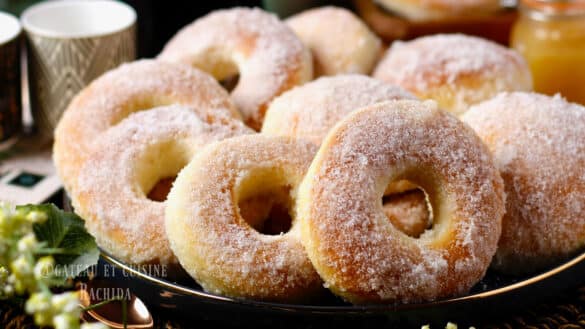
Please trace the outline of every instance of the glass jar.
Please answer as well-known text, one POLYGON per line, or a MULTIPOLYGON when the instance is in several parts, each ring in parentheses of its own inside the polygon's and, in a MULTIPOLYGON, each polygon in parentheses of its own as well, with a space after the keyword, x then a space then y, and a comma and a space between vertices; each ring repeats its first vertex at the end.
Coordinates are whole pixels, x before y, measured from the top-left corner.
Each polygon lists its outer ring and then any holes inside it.
POLYGON ((535 92, 552 95, 558 92, 570 101, 585 104, 585 0, 521 0, 519 5, 520 13, 519 17, 513 28, 511 35, 511 46, 520 52, 528 62, 533 76, 535 92))

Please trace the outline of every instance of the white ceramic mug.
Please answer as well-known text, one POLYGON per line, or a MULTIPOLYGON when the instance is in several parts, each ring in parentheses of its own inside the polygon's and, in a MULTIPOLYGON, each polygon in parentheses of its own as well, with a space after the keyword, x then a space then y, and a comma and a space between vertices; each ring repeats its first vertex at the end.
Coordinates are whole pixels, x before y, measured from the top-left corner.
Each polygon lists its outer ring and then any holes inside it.
POLYGON ((31 109, 36 126, 41 137, 52 138, 53 131, 59 119, 73 97, 84 87, 103 73, 125 62, 136 59, 136 13, 131 7, 121 2, 109 0, 93 0, 89 1, 75 0, 59 0, 40 3, 29 8, 22 14, 21 19, 27 39, 28 74, 31 109))

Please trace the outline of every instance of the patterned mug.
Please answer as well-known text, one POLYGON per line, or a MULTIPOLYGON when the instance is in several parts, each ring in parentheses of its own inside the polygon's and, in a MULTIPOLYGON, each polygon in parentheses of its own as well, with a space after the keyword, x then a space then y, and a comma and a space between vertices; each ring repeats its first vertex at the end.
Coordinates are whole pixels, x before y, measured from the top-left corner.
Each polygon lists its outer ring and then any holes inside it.
POLYGON ((7 149, 16 141, 17 136, 21 129, 22 117, 20 60, 21 40, 21 27, 19 21, 13 16, 6 13, 0 12, 0 151, 7 149))
POLYGON ((21 17, 21 22, 26 33, 27 47, 29 91, 31 108, 36 127, 41 138, 52 139, 53 131, 64 111, 73 97, 90 82, 105 72, 125 62, 136 59, 136 14, 132 7, 120 2, 111 0, 59 0, 39 3, 25 10, 21 17))

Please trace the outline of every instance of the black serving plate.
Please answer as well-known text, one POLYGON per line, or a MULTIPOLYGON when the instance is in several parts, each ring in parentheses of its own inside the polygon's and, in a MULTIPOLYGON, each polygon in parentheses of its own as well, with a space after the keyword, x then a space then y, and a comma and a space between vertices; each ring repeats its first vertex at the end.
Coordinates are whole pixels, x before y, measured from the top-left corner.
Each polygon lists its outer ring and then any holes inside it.
POLYGON ((567 290, 585 282, 585 252, 577 255, 554 267, 537 275, 522 278, 505 276, 488 271, 484 279, 473 288, 468 295, 421 304, 353 305, 344 302, 332 295, 328 295, 308 304, 284 304, 232 298, 207 293, 191 279, 171 280, 149 275, 136 268, 127 265, 102 251, 101 266, 117 284, 127 287, 151 308, 175 317, 197 321, 197 327, 204 327, 210 324, 238 326, 253 323, 254 327, 286 328, 317 327, 341 327, 356 326, 360 328, 375 327, 419 328, 424 324, 435 324, 435 328, 444 328, 446 321, 458 322, 464 328, 505 316, 511 312, 519 312, 522 308, 563 295, 567 290))

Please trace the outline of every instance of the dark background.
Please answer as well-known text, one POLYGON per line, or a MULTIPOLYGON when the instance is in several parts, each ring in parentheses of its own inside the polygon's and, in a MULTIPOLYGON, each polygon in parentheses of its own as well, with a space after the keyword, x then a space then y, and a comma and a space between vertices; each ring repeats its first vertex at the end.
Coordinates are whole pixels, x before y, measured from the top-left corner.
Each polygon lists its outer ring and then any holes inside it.
POLYGON ((262 6, 261 0, 238 0, 206 1, 170 1, 148 0, 124 0, 137 10, 138 20, 138 57, 153 57, 158 54, 166 42, 182 27, 193 21, 198 17, 202 16, 215 9, 237 6, 262 6))
POLYGON ((319 0, 232 0, 210 1, 171 1, 149 0, 123 0, 136 9, 138 17, 138 57, 154 57, 159 53, 166 42, 182 27, 213 10, 221 8, 228 8, 236 6, 260 7, 279 10, 280 16, 285 16, 290 13, 314 6, 333 4, 348 7, 350 0, 335 0, 331 1, 319 0))
MULTIPOLYGON (((211 11, 222 8, 228 8, 236 6, 259 7, 275 12, 282 18, 311 7, 327 5, 337 5, 351 8, 352 0, 222 0, 208 1, 194 0, 189 1, 167 0, 120 0, 130 5, 136 10, 138 19, 138 58, 155 57, 162 49, 164 45, 179 29, 211 11)), ((0 11, 5 11, 18 16, 27 8, 44 0, 0 0, 0 11)))

